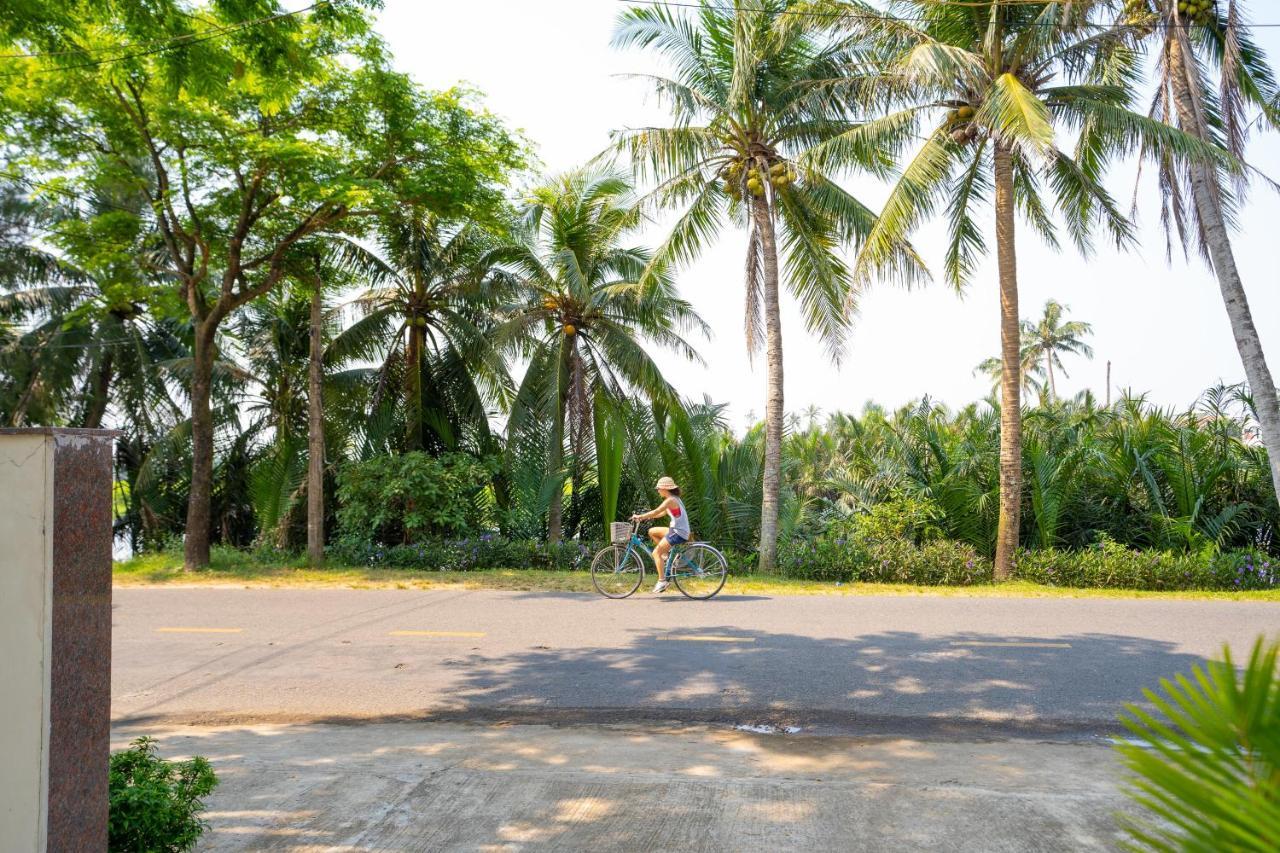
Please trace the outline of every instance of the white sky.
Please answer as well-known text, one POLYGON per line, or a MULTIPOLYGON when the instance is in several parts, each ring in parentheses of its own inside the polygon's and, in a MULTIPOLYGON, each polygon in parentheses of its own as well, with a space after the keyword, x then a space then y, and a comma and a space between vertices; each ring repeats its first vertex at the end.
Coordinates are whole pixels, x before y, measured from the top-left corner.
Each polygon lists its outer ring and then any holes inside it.
MULTIPOLYGON (((487 0, 442 3, 388 0, 377 27, 392 47, 398 66, 432 89, 464 82, 484 92, 486 107, 529 136, 548 172, 573 168, 605 149, 611 129, 664 122, 665 115, 640 84, 618 78, 619 74, 660 70, 653 56, 610 48, 613 23, 626 5, 618 0, 487 0)), ((1068 361, 1069 379, 1059 378, 1059 392, 1069 394, 1086 387, 1104 395, 1106 360, 1112 361, 1112 387, 1147 392, 1159 405, 1185 406, 1211 383, 1244 379, 1216 282, 1202 263, 1167 265, 1153 187, 1147 182, 1140 195, 1142 249, 1122 255, 1102 243, 1093 259, 1082 259, 1071 247, 1055 254, 1024 226, 1018 242, 1022 316, 1036 317, 1049 297, 1067 304, 1071 318, 1093 323, 1095 359, 1068 361)), ((795 304, 783 304, 787 410, 858 411, 868 399, 892 407, 927 394, 954 407, 983 397, 989 388, 986 378, 972 375, 975 364, 998 351, 998 306, 993 254, 962 298, 940 283, 908 293, 884 284, 864 296, 844 365, 832 368, 819 343, 807 335, 795 304)), ((679 276, 680 289, 713 328, 713 338, 700 346, 708 366, 691 365, 667 353, 657 356, 682 395, 730 403, 731 423, 740 428, 747 412, 763 413, 764 365, 748 365, 742 331, 744 236, 729 229, 720 243, 679 276)), ((1259 187, 1250 196, 1235 243, 1238 262, 1273 371, 1280 366, 1280 197, 1259 187)), ((1273 176, 1280 177, 1280 136, 1254 140, 1249 159, 1273 176)), ((913 241, 937 274, 944 248, 943 229, 929 225, 913 241)), ((850 185, 859 198, 878 210, 888 188, 864 179, 850 185)), ((1133 193, 1133 167, 1117 169, 1111 191, 1126 208, 1133 193)), ((1280 1, 1260 0, 1251 4, 1255 22, 1280 23, 1280 1)), ((1280 61, 1280 28, 1262 28, 1254 33, 1274 62, 1280 61)), ((663 235, 656 227, 647 242, 655 245, 663 235)))

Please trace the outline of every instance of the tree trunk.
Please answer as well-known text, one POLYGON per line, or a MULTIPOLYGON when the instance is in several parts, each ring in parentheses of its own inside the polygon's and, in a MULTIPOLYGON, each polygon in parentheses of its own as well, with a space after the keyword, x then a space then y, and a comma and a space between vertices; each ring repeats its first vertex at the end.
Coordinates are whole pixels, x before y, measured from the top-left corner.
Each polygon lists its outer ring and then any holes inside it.
MULTIPOLYGON (((1212 166, 1194 159, 1189 165, 1194 204, 1220 289, 1235 341, 1252 395, 1269 461, 1274 492, 1280 500, 1280 406, 1273 378, 1266 361, 1234 256, 1221 204, 1217 179, 1212 166)), ((1176 27, 1169 40, 1168 64, 1171 68, 1175 103, 1183 130, 1207 140, 1208 132, 1189 80, 1189 65, 1196 60, 1188 53, 1184 54, 1185 31, 1176 27)))
POLYGON ((320 566, 324 560, 325 533, 324 526, 324 464, 325 444, 323 426, 322 378, 323 368, 322 289, 317 281, 310 308, 310 336, 308 402, 308 465, 307 488, 307 563, 314 568, 320 566))
POLYGON ((26 410, 34 393, 39 380, 40 370, 39 364, 35 362, 35 355, 33 355, 33 362, 30 375, 22 394, 11 415, 9 427, 23 427, 26 416, 26 410))
POLYGON ((100 428, 109 402, 109 391, 114 371, 112 350, 107 350, 104 354, 93 377, 89 396, 86 402, 86 407, 83 423, 83 428, 96 429, 100 428))
POLYGON ((409 337, 406 354, 406 450, 415 451, 423 449, 422 382, 422 355, 424 346, 425 330, 411 323, 414 318, 410 318, 409 337))
POLYGON ((1057 397, 1056 390, 1056 385, 1052 363, 1052 351, 1046 353, 1046 366, 1049 385, 1049 400, 1051 404, 1054 403, 1057 397))
POLYGON ((555 418, 551 440, 548 471, 553 480, 553 484, 548 511, 548 541, 554 544, 560 542, 563 536, 563 489, 562 470, 564 466, 564 434, 568 393, 570 349, 571 344, 567 336, 562 343, 557 376, 555 418))
POLYGON ((784 395, 783 348, 780 309, 778 259, 772 212, 764 196, 755 198, 753 205, 754 219, 761 238, 764 281, 764 316, 766 331, 766 375, 765 438, 759 554, 759 570, 766 573, 775 568, 780 495, 782 442, 784 426, 784 395))
POLYGON ((184 570, 196 570, 208 567, 210 550, 211 499, 213 472, 213 423, 211 407, 212 372, 214 359, 214 325, 207 320, 197 323, 194 339, 194 360, 191 387, 191 421, 192 467, 184 548, 184 570))
POLYGON ((1015 245, 1015 209, 1011 149, 1003 143, 997 143, 994 155, 996 228, 1001 318, 1001 339, 1002 369, 1001 380, 999 514, 995 560, 995 580, 1006 580, 1011 578, 1019 539, 1021 496, 1021 400, 1020 326, 1015 245))

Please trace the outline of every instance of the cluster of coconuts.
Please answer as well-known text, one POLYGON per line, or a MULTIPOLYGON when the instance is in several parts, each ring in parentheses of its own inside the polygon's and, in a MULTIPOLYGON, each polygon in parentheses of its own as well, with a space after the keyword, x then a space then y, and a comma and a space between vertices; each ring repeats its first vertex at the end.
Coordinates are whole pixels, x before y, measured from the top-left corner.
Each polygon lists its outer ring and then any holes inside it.
POLYGON ((951 139, 958 144, 967 144, 975 140, 979 133, 979 129, 971 122, 976 112, 975 108, 969 105, 964 105, 948 111, 946 123, 950 131, 951 139))
MULTIPOLYGON (((560 306, 557 300, 554 297, 548 296, 543 298, 541 305, 544 310, 552 312, 557 311, 560 306)), ((563 334, 567 337, 571 337, 577 334, 576 326, 571 323, 566 323, 562 328, 563 334)))
POLYGON ((771 165, 767 171, 767 175, 754 168, 749 169, 746 185, 749 192, 758 197, 764 195, 764 179, 766 178, 775 189, 781 189, 796 181, 796 173, 790 169, 785 163, 778 162, 771 165))
POLYGON ((1209 24, 1214 7, 1214 0, 1180 0, 1177 4, 1177 10, 1180 17, 1201 25, 1209 24))
POLYGON ((414 315, 409 318, 409 324, 418 327, 423 327, 427 326, 427 320, 425 316, 418 314, 419 315, 414 315))
POLYGON ((1151 5, 1150 0, 1125 0, 1123 23, 1138 30, 1140 35, 1145 36, 1154 31, 1158 16, 1151 5))
MULTIPOLYGON (((745 185, 748 192, 757 197, 763 196, 765 179, 776 189, 781 189, 795 182, 798 176, 788 165, 782 162, 775 162, 764 172, 754 166, 747 168, 745 185)), ((743 165, 734 161, 721 171, 726 192, 737 195, 739 191, 740 182, 743 172, 743 165)))

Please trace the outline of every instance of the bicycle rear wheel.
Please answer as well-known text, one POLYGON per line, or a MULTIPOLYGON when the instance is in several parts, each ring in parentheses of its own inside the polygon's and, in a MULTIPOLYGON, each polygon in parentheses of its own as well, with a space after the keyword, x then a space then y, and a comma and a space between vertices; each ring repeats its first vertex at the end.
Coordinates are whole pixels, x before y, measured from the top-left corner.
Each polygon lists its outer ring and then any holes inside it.
POLYGON ((727 572, 727 562, 724 556, 716 549, 704 543, 694 543, 687 546, 682 554, 677 556, 673 568, 673 579, 678 589, 686 596, 693 599, 709 599, 718 593, 725 583, 727 572))
POLYGON ((614 544, 599 551, 593 559, 591 566, 592 583, 596 590, 606 597, 618 599, 625 598, 633 594, 643 582, 644 564, 637 550, 624 545, 614 544))

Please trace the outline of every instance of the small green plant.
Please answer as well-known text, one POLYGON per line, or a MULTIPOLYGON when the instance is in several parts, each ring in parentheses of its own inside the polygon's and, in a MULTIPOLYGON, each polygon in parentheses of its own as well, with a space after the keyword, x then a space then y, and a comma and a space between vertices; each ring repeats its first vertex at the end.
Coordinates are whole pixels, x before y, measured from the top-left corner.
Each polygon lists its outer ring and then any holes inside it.
POLYGON ((153 738, 144 737, 134 740, 129 748, 115 753, 110 758, 109 785, 110 802, 108 848, 113 853, 178 853, 192 849, 207 825, 199 816, 204 809, 203 800, 217 785, 216 776, 207 759, 198 756, 183 762, 168 761, 158 756, 153 738))
POLYGON ((1194 667, 1191 678, 1179 674, 1174 681, 1162 679, 1160 691, 1144 691, 1157 714, 1131 704, 1122 719, 1136 740, 1118 747, 1133 775, 1126 791, 1146 814, 1121 818, 1130 838, 1129 849, 1171 851, 1275 851, 1280 835, 1280 675, 1276 672, 1280 643, 1267 645, 1259 638, 1243 671, 1238 673, 1228 647, 1221 660, 1194 667))

